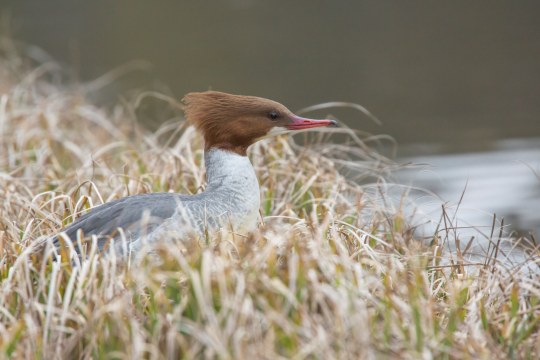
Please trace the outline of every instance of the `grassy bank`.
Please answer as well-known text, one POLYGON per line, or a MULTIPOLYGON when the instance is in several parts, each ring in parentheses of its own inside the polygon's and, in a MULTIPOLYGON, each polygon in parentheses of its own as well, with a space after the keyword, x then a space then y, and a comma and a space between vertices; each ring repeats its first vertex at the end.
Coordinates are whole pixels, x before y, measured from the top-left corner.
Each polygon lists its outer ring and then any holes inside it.
MULTIPOLYGON (((138 108, 154 93, 120 101, 112 108, 100 108, 87 99, 110 82, 107 76, 88 85, 74 84, 64 80, 63 70, 53 63, 36 64, 19 55, 8 41, 1 46, 0 73, 0 353, 9 358, 217 358, 232 359, 323 358, 537 358, 540 351, 539 315, 540 285, 538 278, 522 276, 517 268, 506 269, 486 260, 485 266, 470 266, 457 254, 447 254, 443 243, 450 225, 427 242, 416 240, 401 211, 384 202, 384 173, 392 164, 372 150, 350 130, 338 130, 349 140, 332 145, 322 133, 301 146, 289 138, 276 138, 257 144, 249 151, 261 184, 261 227, 248 237, 228 234, 205 240, 190 239, 181 244, 167 244, 158 250, 162 261, 126 262, 92 253, 78 265, 54 261, 50 247, 40 254, 32 251, 36 239, 54 233, 92 206, 131 194, 162 191, 197 193, 204 188, 202 140, 182 121, 180 113, 152 133, 138 125, 138 108), (360 185, 342 174, 348 168, 357 177, 374 180, 374 185, 360 185), (451 257, 455 266, 446 265, 451 257)), ((174 102, 164 98, 163 105, 176 112, 174 102)))

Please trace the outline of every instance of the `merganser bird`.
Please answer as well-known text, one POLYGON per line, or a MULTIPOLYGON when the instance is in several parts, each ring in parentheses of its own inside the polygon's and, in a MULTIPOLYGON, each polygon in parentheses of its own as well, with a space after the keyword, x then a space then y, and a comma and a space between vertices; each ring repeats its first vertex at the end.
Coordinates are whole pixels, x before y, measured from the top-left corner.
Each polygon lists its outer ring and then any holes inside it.
MULTIPOLYGON (((241 233, 249 232, 257 226, 260 203, 259 184, 254 170, 246 153, 249 146, 262 138, 298 130, 335 125, 335 120, 314 120, 297 116, 280 103, 259 97, 235 95, 213 91, 188 93, 182 100, 186 119, 200 131, 204 137, 207 186, 204 192, 194 195, 184 195, 173 193, 156 193, 128 196, 96 207, 74 222, 62 232, 74 242, 80 229, 85 237, 96 235, 99 251, 113 246, 122 253, 139 250, 144 242, 150 243, 171 238, 179 238, 193 232, 201 236, 226 228, 241 233)), ((60 240, 58 234, 53 240, 57 246, 60 240)))

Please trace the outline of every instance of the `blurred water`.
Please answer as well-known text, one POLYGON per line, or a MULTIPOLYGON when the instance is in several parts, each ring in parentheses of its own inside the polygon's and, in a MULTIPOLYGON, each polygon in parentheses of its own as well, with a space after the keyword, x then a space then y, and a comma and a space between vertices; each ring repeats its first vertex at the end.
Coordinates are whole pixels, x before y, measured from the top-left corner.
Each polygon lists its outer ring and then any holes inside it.
MULTIPOLYGON (((459 226, 473 226, 483 229, 489 234, 494 214, 503 219, 509 230, 516 230, 522 233, 534 232, 538 238, 540 234, 540 139, 514 139, 500 141, 494 144, 493 149, 488 151, 469 153, 427 155, 404 158, 399 161, 406 163, 423 164, 416 167, 408 168, 397 173, 398 181, 416 187, 430 190, 435 196, 431 196, 422 191, 411 191, 411 197, 415 199, 419 213, 428 217, 436 223, 440 217, 442 203, 446 204, 452 217, 457 208, 457 221, 459 226)), ((461 229, 461 235, 474 234, 474 230, 461 229)), ((433 230, 434 223, 426 229, 433 230)), ((422 221, 420 214, 417 221, 422 221)))
MULTIPOLYGON (((188 91, 217 90, 267 97, 284 103, 293 110, 326 101, 346 101, 360 103, 384 122, 382 127, 359 119, 351 112, 335 110, 335 114, 350 126, 373 133, 390 134, 401 144, 421 142, 441 143, 460 151, 477 150, 486 143, 500 138, 540 136, 540 103, 538 99, 540 92, 540 1, 524 0, 517 2, 455 0, 444 2, 409 1, 235 0, 154 2, 133 0, 101 1, 0 1, 0 15, 11 22, 11 32, 14 37, 40 47, 72 70, 74 76, 89 81, 118 66, 137 60, 145 60, 149 66, 121 77, 92 95, 103 100, 116 101, 118 94, 130 89, 157 89, 179 98, 188 91)), ((147 123, 167 120, 148 111, 140 118, 147 123)), ((152 107, 150 98, 141 105, 152 107)), ((159 101, 155 108, 164 107, 159 101)))

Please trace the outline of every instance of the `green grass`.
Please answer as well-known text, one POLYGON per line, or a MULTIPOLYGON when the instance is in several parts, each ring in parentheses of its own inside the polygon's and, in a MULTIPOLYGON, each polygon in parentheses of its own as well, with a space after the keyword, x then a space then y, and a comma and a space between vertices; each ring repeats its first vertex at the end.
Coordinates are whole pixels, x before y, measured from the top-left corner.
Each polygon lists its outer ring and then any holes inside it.
POLYGON ((34 251, 37 239, 54 234, 91 206, 131 194, 161 191, 196 193, 204 188, 201 138, 182 121, 170 120, 153 133, 138 125, 136 105, 146 100, 120 102, 112 108, 101 108, 89 102, 85 85, 56 80, 63 74, 54 64, 31 64, 6 40, 2 40, 0 66, 0 354, 6 358, 220 358, 224 359, 335 358, 539 358, 540 283, 537 277, 524 276, 518 269, 505 269, 504 265, 469 266, 457 255, 447 253, 438 235, 427 242, 416 239, 400 209, 392 211, 380 204, 380 191, 392 163, 369 148, 369 139, 347 129, 336 129, 346 141, 333 144, 325 140, 329 133, 314 136, 304 147, 285 137, 268 140, 252 147, 250 154, 262 186, 262 226, 247 237, 225 233, 200 242, 193 238, 156 248, 157 256, 126 262, 92 253, 77 267, 68 262, 54 262, 50 247, 41 252, 34 251), (379 180, 375 185, 358 185, 351 177, 379 180), (353 170, 348 178, 342 174, 345 167, 353 170))

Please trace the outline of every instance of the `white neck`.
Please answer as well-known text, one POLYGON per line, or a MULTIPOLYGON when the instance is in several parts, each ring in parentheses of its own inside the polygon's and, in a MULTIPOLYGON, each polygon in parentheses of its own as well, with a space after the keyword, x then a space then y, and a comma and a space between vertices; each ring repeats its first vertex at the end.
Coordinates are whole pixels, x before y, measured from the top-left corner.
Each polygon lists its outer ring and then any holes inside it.
POLYGON ((239 228, 249 230, 255 227, 258 215, 260 204, 260 193, 259 186, 254 169, 247 156, 242 156, 233 152, 215 148, 213 148, 205 153, 205 162, 207 175, 207 187, 205 192, 207 200, 215 205, 218 211, 227 211, 233 224, 239 228))
MULTIPOLYGON (((207 231, 213 232, 222 228, 236 232, 244 234, 256 228, 260 205, 260 197, 259 186, 254 169, 247 156, 242 156, 235 153, 220 149, 213 148, 205 153, 205 162, 207 174, 207 186, 206 191, 195 195, 181 195, 178 199, 178 206, 173 216, 164 222, 147 237, 146 241, 152 242, 170 236, 180 238, 188 231, 194 230, 203 238, 207 231)), ((142 245, 141 237, 129 244, 133 250, 142 245)))

